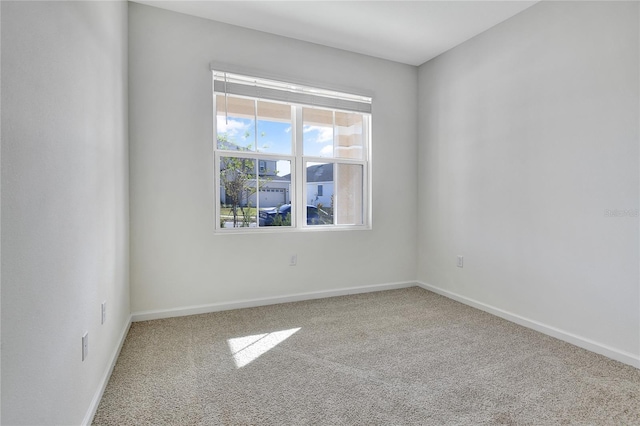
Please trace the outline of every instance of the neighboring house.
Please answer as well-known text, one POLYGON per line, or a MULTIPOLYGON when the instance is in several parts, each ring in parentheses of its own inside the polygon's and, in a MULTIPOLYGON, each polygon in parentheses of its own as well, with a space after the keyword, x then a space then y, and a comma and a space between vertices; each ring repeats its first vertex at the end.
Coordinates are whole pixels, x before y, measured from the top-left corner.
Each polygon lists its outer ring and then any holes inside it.
POLYGON ((333 202, 334 186, 333 163, 325 163, 307 167, 307 178, 306 182, 307 196, 307 200, 308 204, 316 206, 320 204, 326 207, 332 207, 333 202))
MULTIPOLYGON (((275 207, 291 202, 291 184, 290 175, 282 176, 277 176, 277 161, 273 160, 258 160, 258 176, 261 181, 259 190, 257 195, 255 192, 241 202, 242 206, 251 205, 249 206, 268 207, 275 207), (259 196, 259 205, 258 201, 259 196)), ((221 187, 220 194, 220 202, 223 204, 232 204, 223 187, 221 187)), ((255 188, 255 180, 251 179, 248 183, 249 186, 255 188)))
MULTIPOLYGON (((317 206, 321 204, 326 207, 332 207, 333 201, 334 188, 333 163, 323 163, 321 164, 317 164, 307 167, 306 188, 307 204, 310 205, 317 206)), ((285 175, 282 177, 290 181, 290 175, 285 175)))
MULTIPOLYGON (((248 200, 244 199, 241 205, 245 206, 274 207, 291 202, 291 175, 277 176, 277 162, 273 160, 259 160, 258 167, 260 177, 268 182, 262 183, 259 193, 259 206, 256 201, 258 194, 251 194, 248 200)), ((307 167, 306 192, 308 204, 316 206, 320 204, 326 207, 332 207, 333 203, 334 185, 333 163, 322 163, 307 167)), ((219 146, 225 149, 241 151, 246 150, 233 142, 219 139, 219 146)), ((227 197, 224 188, 220 190, 220 203, 225 204, 232 204, 227 197)), ((250 185, 255 188, 255 181, 251 181, 250 185)))
MULTIPOLYGON (((285 204, 289 204, 291 201, 291 184, 290 175, 287 177, 278 176, 274 174, 267 183, 264 183, 261 187, 259 193, 259 207, 276 207, 285 204)), ((256 194, 254 193, 249 198, 249 202, 252 206, 256 206, 256 194)))

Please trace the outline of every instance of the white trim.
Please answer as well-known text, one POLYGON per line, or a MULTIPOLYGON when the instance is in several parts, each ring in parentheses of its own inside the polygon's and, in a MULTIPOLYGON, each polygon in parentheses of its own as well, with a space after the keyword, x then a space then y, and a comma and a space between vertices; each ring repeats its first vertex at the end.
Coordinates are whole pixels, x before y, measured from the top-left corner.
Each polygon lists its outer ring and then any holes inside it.
POLYGON ((101 379, 99 387, 95 393, 84 419, 81 424, 83 425, 91 425, 92 422, 112 373, 129 330, 132 322, 132 318, 130 315, 121 333, 118 345, 117 345, 112 354, 110 362, 101 379))
POLYGON ((255 299, 247 299, 243 300, 210 304, 184 307, 164 310, 159 310, 136 312, 132 313, 132 322, 136 322, 192 315, 246 308, 301 301, 356 294, 373 292, 396 289, 415 287, 417 283, 414 281, 389 283, 320 291, 255 299))
POLYGON ((320 96, 307 93, 302 93, 269 88, 259 82, 252 86, 244 84, 232 83, 227 83, 222 80, 216 79, 214 70, 214 92, 221 95, 229 94, 242 97, 247 97, 256 99, 281 102, 289 104, 303 105, 314 107, 371 114, 371 102, 348 100, 344 99, 349 95, 341 92, 332 92, 332 95, 320 96))
POLYGON ((333 82, 329 83, 323 82, 313 81, 290 75, 269 72, 264 70, 216 61, 210 62, 210 70, 215 71, 231 73, 285 82, 308 86, 320 89, 345 93, 372 98, 376 95, 373 91, 366 89, 337 85, 333 82))
POLYGON ((593 352, 640 369, 640 356, 635 354, 629 353, 572 333, 521 316, 487 304, 429 284, 417 281, 417 285, 425 289, 502 318, 512 322, 534 330, 593 352))

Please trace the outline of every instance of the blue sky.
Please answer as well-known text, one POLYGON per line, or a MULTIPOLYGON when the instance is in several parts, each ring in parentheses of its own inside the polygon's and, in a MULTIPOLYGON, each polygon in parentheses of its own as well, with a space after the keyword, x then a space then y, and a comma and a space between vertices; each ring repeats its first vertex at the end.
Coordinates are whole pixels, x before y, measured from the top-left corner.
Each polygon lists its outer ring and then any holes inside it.
POLYGON ((291 125, 287 123, 259 120, 257 128, 258 137, 255 141, 256 127, 253 119, 242 118, 230 116, 225 120, 225 116, 217 116, 217 126, 218 134, 227 134, 228 140, 242 147, 250 147, 255 150, 256 144, 259 152, 278 153, 287 155, 291 155, 291 125))
POLYGON ((333 126, 323 126, 303 125, 303 140, 304 154, 306 155, 322 157, 333 157, 333 126))
MULTIPOLYGON (((262 120, 258 120, 258 131, 257 146, 259 152, 276 153, 290 155, 292 142, 291 123, 262 120)), ((255 148, 255 137, 256 131, 253 119, 237 117, 229 115, 227 119, 223 116, 217 116, 217 128, 219 134, 227 134, 228 140, 242 147, 248 147, 255 148)), ((333 126, 321 126, 303 125, 303 137, 304 155, 323 157, 333 157, 333 126)))

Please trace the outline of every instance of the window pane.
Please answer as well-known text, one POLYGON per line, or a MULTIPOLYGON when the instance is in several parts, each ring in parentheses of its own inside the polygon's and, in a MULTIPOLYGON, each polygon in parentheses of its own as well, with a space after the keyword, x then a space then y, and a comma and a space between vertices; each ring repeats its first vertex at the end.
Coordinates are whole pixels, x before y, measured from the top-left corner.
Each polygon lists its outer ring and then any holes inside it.
POLYGON ((334 153, 333 149, 334 145, 333 120, 333 111, 327 110, 308 108, 302 108, 303 122, 303 147, 304 155, 308 156, 325 157, 333 157, 334 153))
POLYGON ((307 180, 306 184, 307 202, 307 225, 325 225, 334 223, 333 215, 334 193, 334 163, 322 163, 306 162, 306 172, 307 180))
POLYGON ((239 98, 228 95, 226 101, 224 95, 216 95, 216 105, 217 113, 216 117, 217 139, 217 145, 218 149, 241 151, 255 151, 255 101, 250 99, 239 98))
POLYGON ((362 139, 363 135, 363 115, 356 113, 350 113, 335 111, 336 146, 334 154, 335 158, 363 159, 363 143, 362 139))
POLYGON ((336 178, 337 186, 336 203, 336 224, 363 225, 363 165, 341 164, 336 164, 337 169, 336 178))
POLYGON ((239 227, 254 227, 257 225, 256 202, 256 160, 236 157, 221 157, 220 162, 220 193, 221 197, 220 222, 221 226, 226 228, 239 227))
POLYGON ((214 72, 214 108, 216 135, 214 154, 220 172, 216 179, 219 183, 215 188, 221 207, 217 211, 220 221, 217 228, 250 228, 267 227, 271 230, 293 231, 301 227, 326 228, 354 229, 369 223, 369 196, 370 114, 365 112, 370 99, 336 92, 306 89, 284 82, 272 82, 247 76, 239 76, 230 83, 245 85, 228 87, 231 91, 225 96, 227 76, 224 72, 214 72), (340 108, 349 106, 342 101, 352 98, 366 108, 346 110, 340 108), (290 91, 302 93, 305 97, 291 98, 290 91), (316 100, 309 103, 310 95, 316 100))
POLYGON ((259 188, 258 195, 259 217, 259 226, 291 226, 292 222, 293 212, 291 206, 291 162, 288 160, 279 160, 265 159, 259 161, 259 188))
POLYGON ((292 135, 291 106, 286 104, 258 101, 257 106, 258 119, 257 124, 258 143, 256 148, 260 152, 265 152, 290 155, 292 146, 292 135))

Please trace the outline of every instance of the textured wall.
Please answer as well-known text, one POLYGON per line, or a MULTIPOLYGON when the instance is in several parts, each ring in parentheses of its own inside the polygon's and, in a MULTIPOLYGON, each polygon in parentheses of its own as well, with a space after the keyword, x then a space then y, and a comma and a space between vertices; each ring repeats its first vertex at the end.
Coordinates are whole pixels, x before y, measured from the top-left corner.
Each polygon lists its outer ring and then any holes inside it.
POLYGON ((420 67, 419 72, 419 211, 423 213, 419 225, 418 280, 569 333, 637 360, 640 354, 639 237, 639 189, 638 2, 542 2, 420 67), (456 255, 464 255, 464 269, 456 268, 456 255))
POLYGON ((416 222, 416 142, 417 68, 412 67, 132 3, 129 10, 130 41, 131 240, 132 308, 134 312, 167 309, 393 282, 415 280, 416 222), (224 62, 277 75, 291 76, 319 84, 364 89, 374 92, 373 135, 373 231, 357 231, 214 235, 212 103, 211 75, 208 64, 212 61, 224 62), (289 254, 298 254, 298 266, 289 267, 289 254))
POLYGON ((128 248, 127 47, 127 6, 125 2, 3 2, 2 7, 2 376, 2 424, 80 424, 87 415, 129 319, 128 248), (81 362, 81 335, 89 331, 89 358, 81 362), (108 305, 107 323, 100 326, 100 303, 106 299, 108 305))

